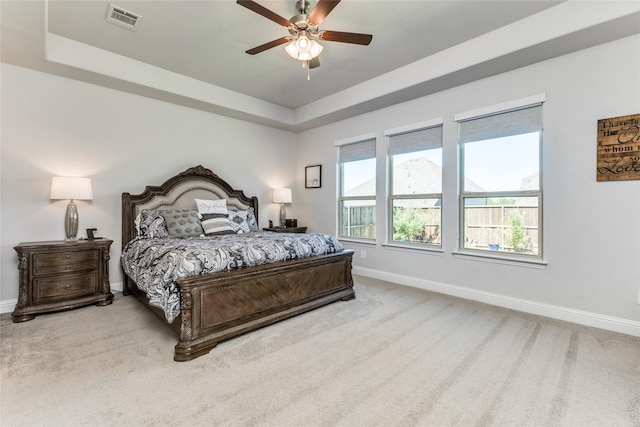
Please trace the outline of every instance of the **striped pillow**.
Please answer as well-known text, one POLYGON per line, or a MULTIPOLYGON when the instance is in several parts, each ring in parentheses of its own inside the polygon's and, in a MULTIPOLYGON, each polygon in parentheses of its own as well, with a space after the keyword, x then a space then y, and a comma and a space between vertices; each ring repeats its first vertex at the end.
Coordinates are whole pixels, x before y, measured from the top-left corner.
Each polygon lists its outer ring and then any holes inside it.
POLYGON ((235 233, 231 226, 227 214, 202 214, 201 224, 203 229, 206 235, 216 235, 231 234, 235 234, 235 233))

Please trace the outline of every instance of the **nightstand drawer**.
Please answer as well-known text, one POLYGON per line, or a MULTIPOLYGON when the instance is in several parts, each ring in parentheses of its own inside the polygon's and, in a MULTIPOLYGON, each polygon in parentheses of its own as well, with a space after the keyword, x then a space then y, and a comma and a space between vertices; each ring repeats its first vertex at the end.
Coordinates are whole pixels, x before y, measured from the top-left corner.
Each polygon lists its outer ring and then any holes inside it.
POLYGON ((34 254, 34 274, 37 275, 45 274, 62 273, 79 271, 97 269, 99 261, 99 250, 82 251, 61 253, 48 253, 34 254))
POLYGON ((79 297, 86 295, 90 295, 98 292, 98 274, 94 271, 83 273, 59 275, 60 276, 38 278, 34 279, 34 303, 39 304, 46 303, 61 298, 65 299, 79 297))

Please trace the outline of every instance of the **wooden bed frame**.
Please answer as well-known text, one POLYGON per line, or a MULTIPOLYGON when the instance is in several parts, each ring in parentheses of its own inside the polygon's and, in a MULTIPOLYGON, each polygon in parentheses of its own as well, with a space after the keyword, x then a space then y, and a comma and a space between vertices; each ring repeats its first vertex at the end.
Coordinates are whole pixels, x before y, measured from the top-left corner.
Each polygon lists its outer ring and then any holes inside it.
MULTIPOLYGON (((174 361, 188 361, 207 353, 221 341, 300 314, 339 300, 355 299, 351 269, 353 250, 345 250, 339 253, 318 256, 186 278, 177 281, 180 291, 180 314, 170 326, 178 332, 179 340, 175 347, 174 361)), ((138 195, 122 193, 122 248, 137 235, 134 220, 142 209, 196 209, 195 198, 212 200, 226 198, 228 207, 242 209, 253 208, 258 219, 258 201, 256 197, 246 197, 242 191, 235 190, 210 170, 198 165, 169 179, 160 186, 147 186, 144 192, 138 195)), ((131 278, 124 274, 123 295, 133 294, 167 323, 163 311, 150 305, 144 292, 140 291, 131 278)))

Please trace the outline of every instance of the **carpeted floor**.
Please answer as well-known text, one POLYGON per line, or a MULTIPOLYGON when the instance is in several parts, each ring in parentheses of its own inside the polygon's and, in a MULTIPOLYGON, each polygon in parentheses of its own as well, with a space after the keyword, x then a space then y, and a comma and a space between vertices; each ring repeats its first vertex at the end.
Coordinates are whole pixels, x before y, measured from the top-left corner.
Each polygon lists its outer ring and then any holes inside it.
POLYGON ((1 315, 1 386, 0 426, 25 426, 431 426, 640 426, 640 338, 565 323, 398 285, 356 277, 356 301, 339 302, 220 344, 207 355, 187 363, 172 362, 176 337, 135 299, 118 294, 112 306, 86 308, 38 317, 29 323, 13 324, 8 314, 1 315))

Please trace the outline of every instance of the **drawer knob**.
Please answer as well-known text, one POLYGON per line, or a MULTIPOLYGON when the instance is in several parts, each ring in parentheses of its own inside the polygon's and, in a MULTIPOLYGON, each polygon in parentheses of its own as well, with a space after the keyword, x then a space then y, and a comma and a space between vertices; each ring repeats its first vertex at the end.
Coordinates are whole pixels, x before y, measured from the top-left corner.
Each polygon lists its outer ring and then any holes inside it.
POLYGON ((68 266, 65 266, 65 269, 68 270, 70 269, 70 266, 66 265, 68 266))
POLYGON ((70 284, 66 284, 65 287, 66 290, 70 289, 71 285, 70 287, 70 284))

